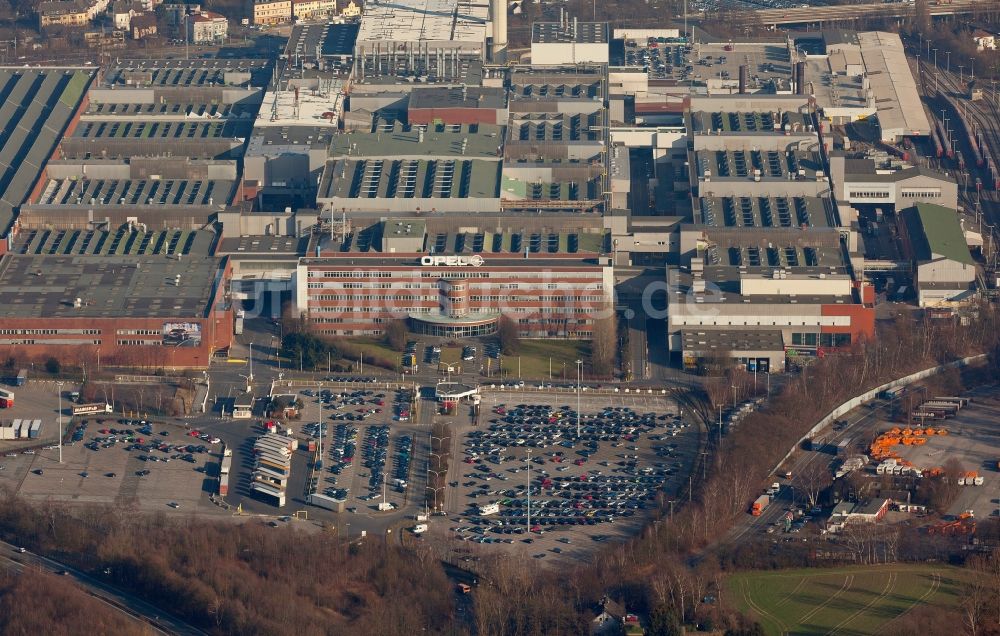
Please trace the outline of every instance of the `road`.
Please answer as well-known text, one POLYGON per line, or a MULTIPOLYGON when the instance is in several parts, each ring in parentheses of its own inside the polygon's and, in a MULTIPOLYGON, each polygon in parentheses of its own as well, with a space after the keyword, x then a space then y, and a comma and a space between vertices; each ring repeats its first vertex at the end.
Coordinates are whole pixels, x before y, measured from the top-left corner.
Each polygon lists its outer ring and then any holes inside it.
POLYGON ((0 541, 0 548, 6 552, 2 557, 7 563, 7 567, 20 571, 26 566, 32 566, 54 573, 66 571, 70 577, 88 593, 100 599, 114 609, 139 622, 146 624, 160 634, 199 635, 206 633, 133 595, 125 593, 90 576, 81 571, 47 557, 28 552, 20 553, 16 546, 0 541))
MULTIPOLYGON (((791 481, 780 478, 776 478, 782 487, 779 493, 759 518, 747 514, 731 529, 726 538, 721 541, 720 545, 735 544, 756 532, 764 532, 767 527, 779 521, 789 507, 803 499, 801 495, 796 497, 794 491, 795 475, 803 473, 815 462, 832 462, 833 456, 827 452, 820 452, 797 450, 781 469, 792 472, 793 477, 791 481)), ((885 411, 889 406, 886 402, 873 410, 864 406, 854 410, 845 417, 849 424, 839 432, 835 432, 831 435, 832 429, 825 429, 822 434, 826 437, 827 448, 834 447, 843 440, 857 439, 876 421, 880 413, 889 414, 885 411)))

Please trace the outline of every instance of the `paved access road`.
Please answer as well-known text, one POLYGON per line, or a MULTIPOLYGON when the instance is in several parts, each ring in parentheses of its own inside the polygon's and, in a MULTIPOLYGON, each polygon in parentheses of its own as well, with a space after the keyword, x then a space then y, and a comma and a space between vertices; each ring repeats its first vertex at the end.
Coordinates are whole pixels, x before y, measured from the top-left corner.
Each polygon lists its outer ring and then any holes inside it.
POLYGON ((47 557, 29 552, 21 553, 15 545, 0 541, 0 548, 5 566, 20 571, 26 566, 34 566, 52 573, 67 572, 70 577, 88 593, 100 599, 118 611, 129 616, 135 620, 148 625, 159 634, 198 635, 207 633, 192 626, 162 610, 134 596, 102 582, 72 567, 47 557))

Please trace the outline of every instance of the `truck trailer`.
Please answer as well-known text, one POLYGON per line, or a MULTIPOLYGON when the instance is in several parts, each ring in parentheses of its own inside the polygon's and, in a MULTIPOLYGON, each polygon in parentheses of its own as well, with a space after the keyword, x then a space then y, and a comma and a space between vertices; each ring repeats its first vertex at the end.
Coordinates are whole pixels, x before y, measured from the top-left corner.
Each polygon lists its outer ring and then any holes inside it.
POLYGON ((751 514, 754 516, 760 516, 769 504, 770 502, 770 496, 765 494, 760 496, 753 502, 751 510, 751 514))

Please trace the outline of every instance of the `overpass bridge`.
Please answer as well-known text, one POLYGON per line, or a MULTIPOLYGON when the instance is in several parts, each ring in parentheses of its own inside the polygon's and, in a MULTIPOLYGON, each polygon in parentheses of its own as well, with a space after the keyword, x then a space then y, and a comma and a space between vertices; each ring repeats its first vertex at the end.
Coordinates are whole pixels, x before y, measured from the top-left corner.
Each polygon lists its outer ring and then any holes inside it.
MULTIPOLYGON (((806 8, 759 9, 752 12, 764 26, 819 24, 827 22, 847 22, 869 17, 880 17, 889 18, 914 16, 915 4, 895 2, 828 6, 814 6, 806 8)), ((931 4, 928 8, 931 16, 946 16, 973 13, 977 10, 985 10, 993 4, 982 0, 955 0, 949 3, 931 4)))

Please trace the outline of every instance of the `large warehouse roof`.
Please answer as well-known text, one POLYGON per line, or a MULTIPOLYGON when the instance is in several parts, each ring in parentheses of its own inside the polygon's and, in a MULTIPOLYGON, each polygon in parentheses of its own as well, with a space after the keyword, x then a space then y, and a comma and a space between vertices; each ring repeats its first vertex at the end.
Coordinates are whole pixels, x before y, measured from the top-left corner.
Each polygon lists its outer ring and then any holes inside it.
POLYGON ((0 317, 11 318, 76 318, 80 317, 103 318, 127 317, 134 318, 200 318, 207 314, 216 286, 222 281, 219 272, 224 260, 212 257, 132 256, 7 255, 0 264, 0 317), (81 306, 74 306, 79 297, 81 306))
POLYGON ((948 208, 934 204, 918 203, 914 207, 904 211, 903 216, 915 257, 919 261, 930 261, 940 257, 968 265, 975 265, 962 231, 957 212, 948 208))
POLYGON ((98 230, 26 230, 19 233, 10 250, 12 254, 113 256, 120 255, 136 256, 173 255, 192 255, 207 256, 213 253, 218 237, 216 233, 208 231, 170 230, 143 232, 124 226, 113 232, 98 230))
POLYGON ((390 2, 375 1, 366 3, 357 40, 359 45, 373 46, 378 43, 394 42, 416 42, 420 41, 484 43, 486 39, 486 28, 489 16, 489 5, 484 2, 472 2, 464 0, 394 0, 390 2))
POLYGON ((38 69, 16 68, 0 68, 0 237, 6 236, 14 220, 17 208, 25 201, 53 150, 71 120, 93 77, 92 69, 68 69, 52 68, 38 69))
POLYGON ((865 66, 866 75, 869 80, 875 103, 878 108, 877 117, 882 131, 894 131, 906 135, 929 135, 930 125, 917 90, 915 78, 907 61, 899 34, 875 31, 859 33, 858 37, 865 66))

